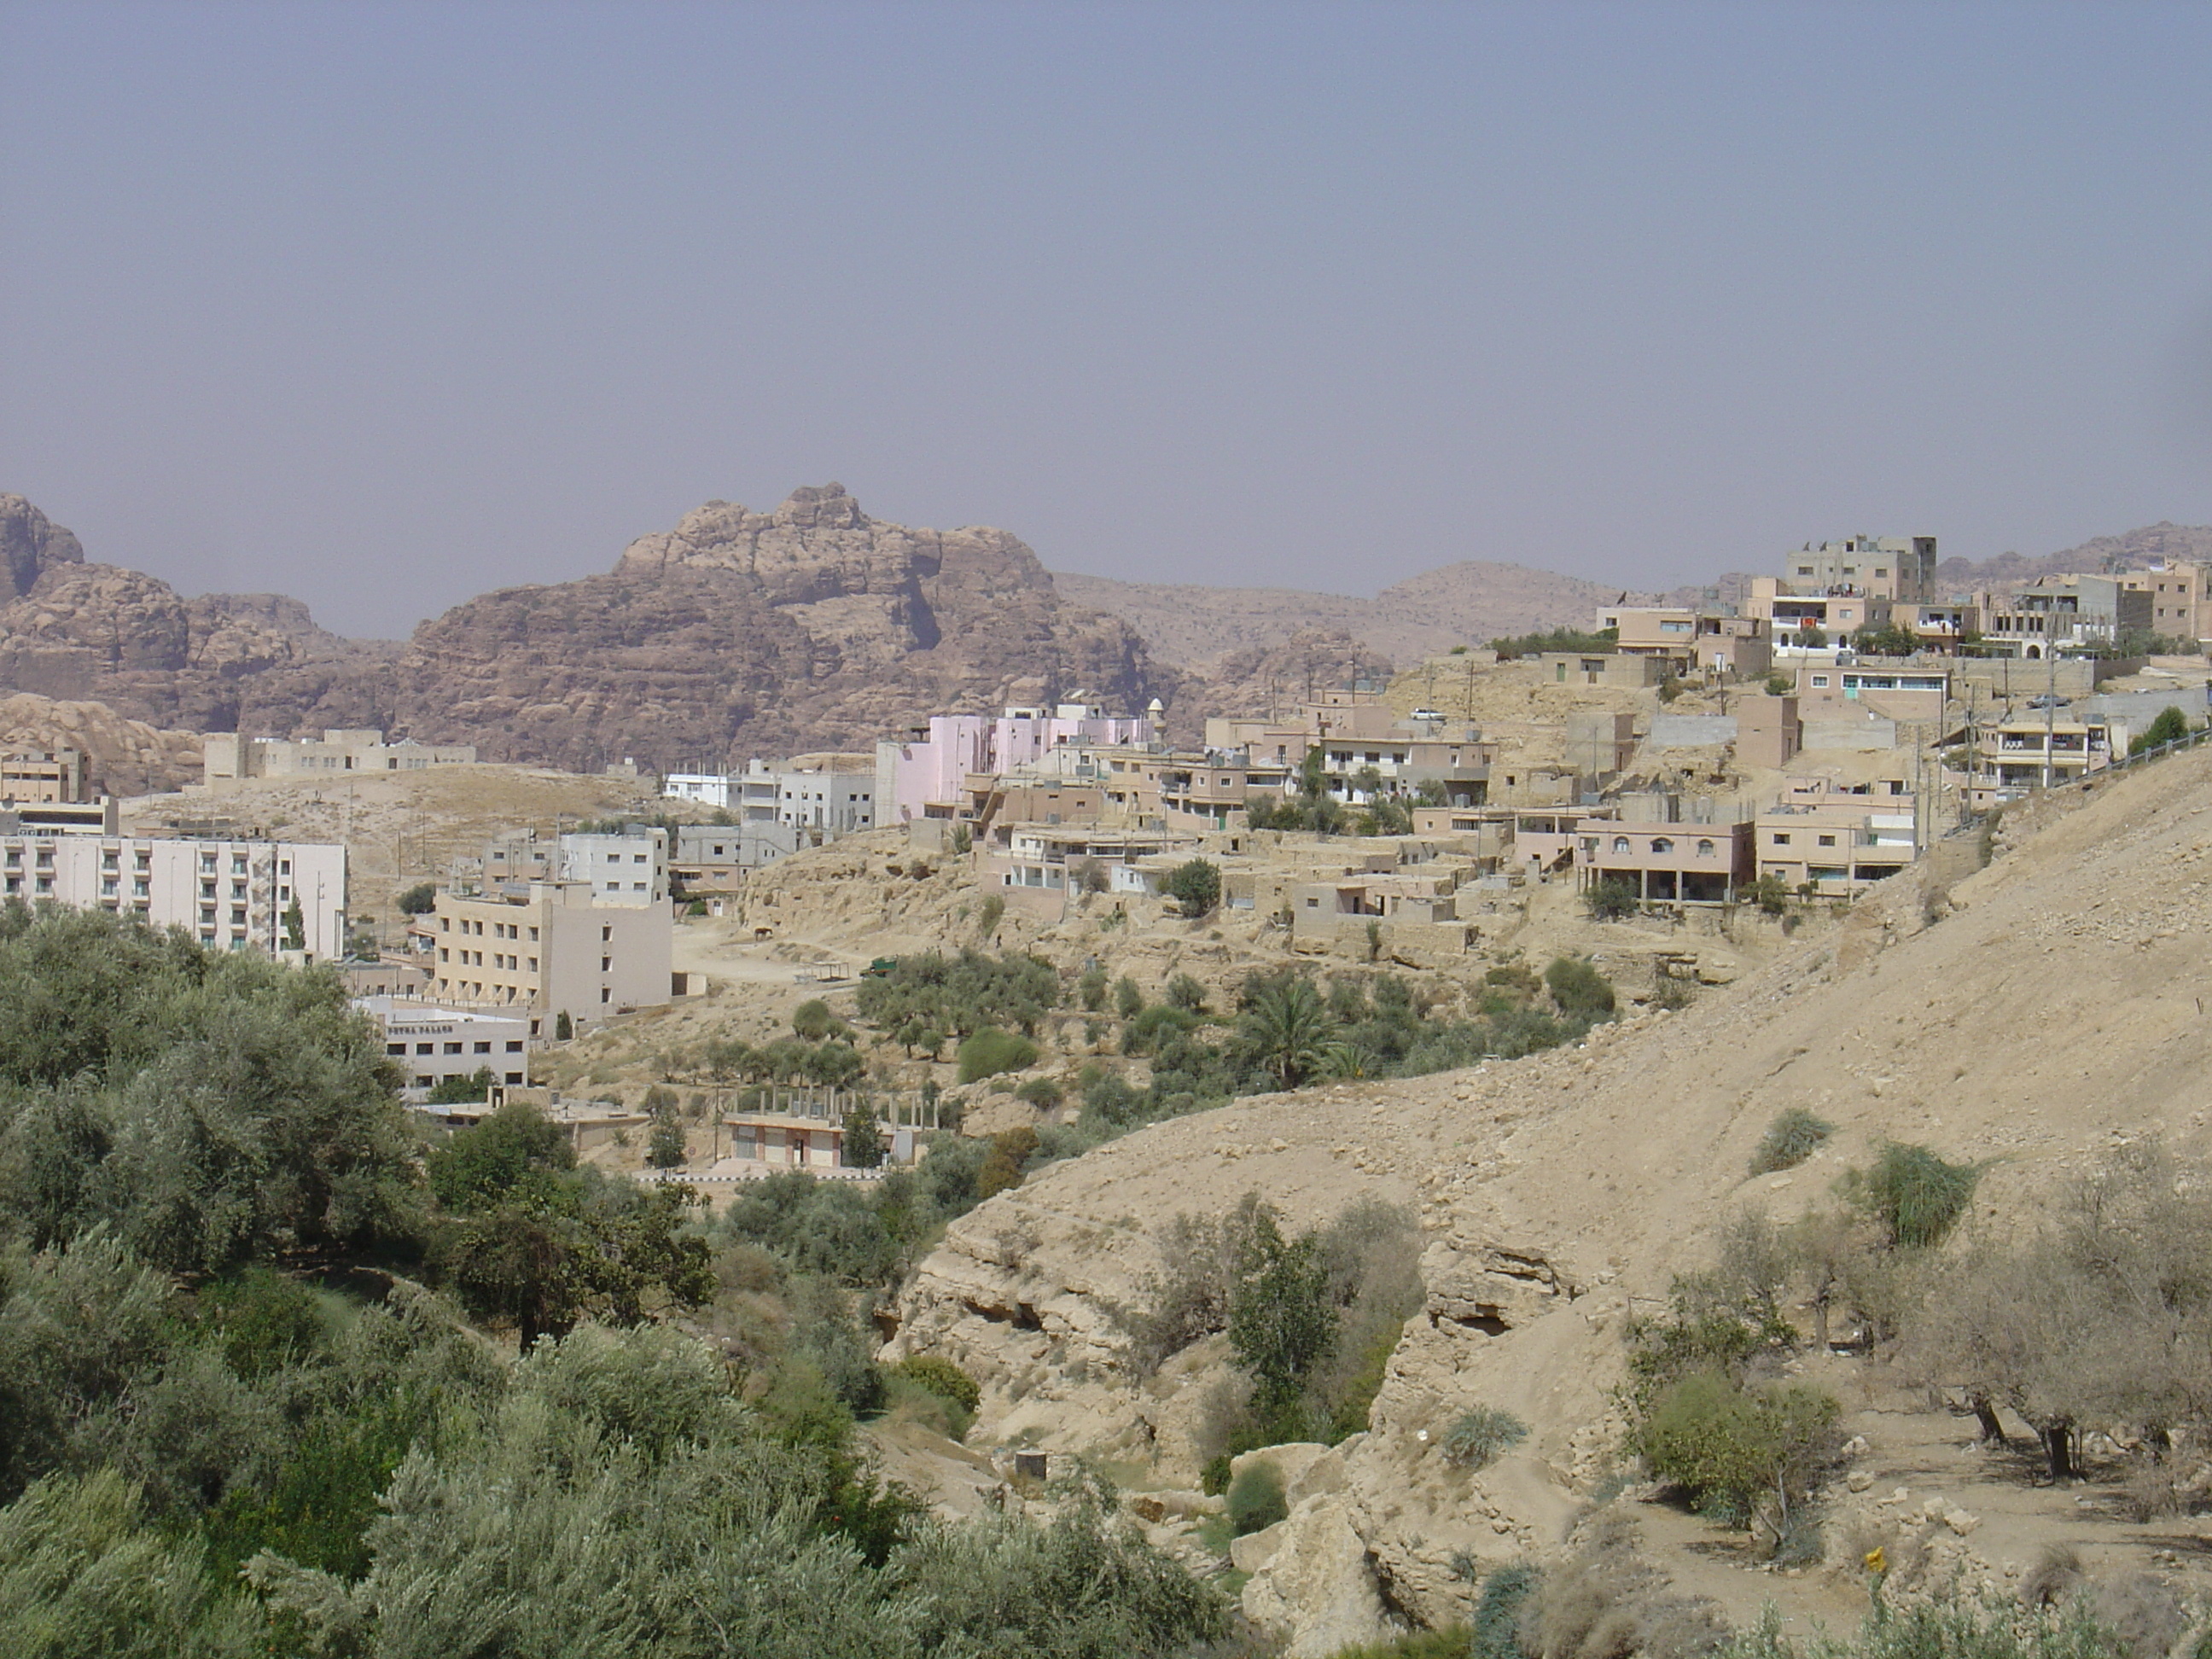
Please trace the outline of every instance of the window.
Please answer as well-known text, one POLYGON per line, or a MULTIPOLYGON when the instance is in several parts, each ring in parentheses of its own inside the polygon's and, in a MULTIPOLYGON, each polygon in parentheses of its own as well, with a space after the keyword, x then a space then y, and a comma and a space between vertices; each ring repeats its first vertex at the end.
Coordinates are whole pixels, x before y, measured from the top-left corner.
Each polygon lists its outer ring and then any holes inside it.
POLYGON ((1631 842, 1626 836, 1616 836, 1613 843, 1613 851, 1617 854, 1627 854, 1632 850, 1631 842))
POLYGON ((1656 837, 1651 842, 1650 848, 1651 852, 1656 854, 1671 854, 1674 849, 1674 844, 1671 839, 1665 837, 1656 837))
POLYGON ((605 1004, 611 1002, 611 989, 603 987, 600 995, 602 1003, 605 1004))
POLYGON ((1715 856, 1716 852, 1715 842, 1710 839, 1700 839, 1697 844, 1697 854, 1701 857, 1715 856))
POLYGON ((1818 844, 1822 847, 1832 847, 1836 845, 1836 836, 1832 834, 1822 834, 1818 836, 1818 844))
POLYGON ((523 1051, 524 1046, 522 1040, 515 1039, 511 1039, 507 1041, 504 1050, 508 1053, 520 1053, 523 1051))
POLYGON ((387 1055, 404 1056, 407 1051, 406 1043, 402 1042, 387 1043, 387 1055))
POLYGON ((443 1044, 443 1051, 448 1054, 459 1054, 463 1050, 463 1043, 459 1041, 448 1041, 443 1044))
POLYGON ((1790 835, 1787 832, 1774 832, 1771 836, 1771 842, 1775 845, 1787 845, 1790 843, 1790 835))
POLYGON ((1811 677, 1811 684, 1817 689, 1826 689, 1830 684, 1830 677, 1824 674, 1817 674, 1811 677))
POLYGON ((434 1053, 434 1044, 426 1042, 419 1042, 416 1046, 416 1053, 419 1055, 426 1055, 434 1053))

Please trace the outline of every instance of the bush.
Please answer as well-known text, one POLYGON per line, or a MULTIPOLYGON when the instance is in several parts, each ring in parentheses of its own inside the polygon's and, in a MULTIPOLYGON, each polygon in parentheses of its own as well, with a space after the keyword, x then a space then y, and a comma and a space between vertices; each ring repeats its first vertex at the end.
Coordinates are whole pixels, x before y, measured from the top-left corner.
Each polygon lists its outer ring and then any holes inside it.
POLYGON ((974 1378, 950 1360, 936 1355, 914 1356, 887 1368, 892 1373, 904 1377, 952 1402, 971 1414, 980 1404, 980 1387, 974 1378))
POLYGON ((1048 1110, 1059 1106, 1064 1099, 1064 1091, 1060 1083, 1052 1078, 1038 1077, 1025 1081, 1014 1091, 1017 1097, 1040 1109, 1048 1110))
POLYGON ((992 1136, 989 1149, 976 1176, 976 1190, 979 1200, 1021 1185, 1027 1160, 1039 1149, 1040 1139, 1036 1129, 1024 1126, 992 1136))
POLYGON ((1638 889, 1620 878, 1605 878, 1587 889, 1583 896, 1586 912, 1595 921, 1615 921, 1634 915, 1641 906, 1638 889))
POLYGON ((1493 1570, 1484 1581, 1474 1609, 1468 1651, 1471 1659, 1523 1659, 1519 1633, 1526 1602, 1540 1584, 1540 1570, 1528 1564, 1517 1563, 1493 1570))
POLYGON ((1203 1013, 1206 1006, 1205 988, 1189 974, 1179 973, 1169 980, 1164 991, 1165 1000, 1170 1007, 1188 1013, 1203 1013))
POLYGON ((1480 1405, 1462 1414, 1443 1434, 1438 1443, 1441 1454, 1452 1465, 1480 1470, 1528 1437, 1528 1426, 1511 1413, 1480 1405))
POLYGON ((811 999, 800 1004, 793 1012, 791 1022, 794 1033, 803 1040, 817 1043, 828 1036, 840 1024, 826 1001, 819 999, 811 999))
POLYGON ((1791 1169, 1802 1164, 1827 1139, 1835 1127, 1802 1107, 1790 1107, 1776 1115, 1751 1157, 1748 1173, 1756 1176, 1791 1169))
POLYGON ((1786 885, 1778 874, 1768 872, 1759 877, 1751 890, 1751 896, 1761 912, 1766 915, 1779 916, 1788 911, 1789 894, 1786 885))
POLYGON ((1587 959, 1562 957, 1554 960, 1544 974, 1545 982, 1562 1013, 1571 1018, 1593 1019, 1611 1014, 1616 1007, 1613 987, 1587 959))
POLYGON ((1800 1384, 1749 1389, 1713 1373, 1686 1376, 1661 1395, 1637 1433, 1637 1447, 1658 1479, 1684 1488, 1698 1510, 1732 1523, 1749 1520, 1770 1498, 1777 1506, 1770 1525, 1778 1537, 1786 1528, 1791 1507, 1812 1486, 1833 1453, 1840 1407, 1831 1395, 1800 1384))
POLYGON ((992 895, 984 899, 978 911, 978 933, 984 936, 991 935, 998 927, 1005 913, 1006 901, 1002 896, 992 895))
POLYGON ((1097 1013, 1103 1009, 1109 988, 1109 980, 1103 966, 1094 961, 1085 970, 1078 982, 1078 993, 1081 1008, 1087 1012, 1097 1013))
POLYGON ((1074 884, 1079 892, 1089 895, 1103 894, 1110 890, 1110 876, 1105 864, 1097 857, 1086 857, 1078 862, 1072 873, 1074 884))
POLYGON ((1210 913, 1219 902, 1221 892, 1220 869, 1205 859, 1192 859, 1171 872, 1164 883, 1163 891, 1176 900, 1183 916, 1200 917, 1210 913))
POLYGON ((1023 1070, 1036 1060, 1039 1051, 1036 1043, 1021 1036, 993 1027, 986 1027, 961 1042, 957 1051, 960 1084, 971 1084, 995 1075, 1023 1070))
POLYGON ((1765 682, 1765 690, 1768 695, 1778 696, 1788 695, 1795 690, 1795 680, 1788 674, 1777 672, 1769 674, 1765 682))
POLYGON ((441 1079, 430 1088, 427 1097, 428 1103, 433 1104, 461 1104, 488 1102, 494 1082, 493 1074, 488 1067, 479 1067, 475 1073, 466 1076, 455 1075, 441 1079))
POLYGON ((1146 1006, 1142 992, 1133 979, 1125 975, 1116 981, 1115 988, 1115 1012, 1125 1020, 1133 1018, 1146 1006))
POLYGON ((396 908, 403 915, 419 915, 428 914, 434 910, 437 890, 434 882, 425 881, 411 886, 400 894, 396 901, 396 908))
POLYGON ((1865 1171, 1852 1171, 1846 1179, 1845 1192, 1886 1229, 1893 1244, 1902 1249, 1922 1249, 1940 1243, 1950 1232, 1970 1200, 1984 1165, 1952 1164, 1923 1146, 1891 1142, 1883 1145, 1873 1165, 1865 1171))
POLYGON ((2189 727, 2187 719, 2178 708, 2169 707, 2161 710, 2147 730, 2130 740, 2128 754, 2133 757, 2179 740, 2188 736, 2189 727))
POLYGON ((1249 1462, 1231 1479, 1227 1490, 1226 1510, 1233 1534, 1240 1536, 1264 1529, 1286 1518, 1288 1510, 1284 1478, 1271 1462, 1260 1460, 1249 1462))

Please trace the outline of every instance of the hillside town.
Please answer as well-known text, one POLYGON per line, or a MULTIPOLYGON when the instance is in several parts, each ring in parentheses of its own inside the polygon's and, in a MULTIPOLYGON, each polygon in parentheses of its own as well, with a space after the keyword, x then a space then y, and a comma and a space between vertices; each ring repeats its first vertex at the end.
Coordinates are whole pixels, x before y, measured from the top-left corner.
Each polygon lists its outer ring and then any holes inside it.
MULTIPOLYGON (((1171 743, 1164 706, 1119 711, 1081 692, 983 713, 927 713, 865 751, 750 759, 736 772, 674 772, 657 781, 625 764, 607 769, 636 799, 604 825, 499 827, 470 851, 391 872, 392 891, 349 890, 362 846, 282 838, 252 824, 254 790, 272 786, 495 775, 469 744, 427 744, 374 729, 204 736, 201 783, 182 796, 118 802, 75 750, 17 749, 0 757, 0 828, 7 895, 127 914, 217 947, 335 964, 380 1023, 413 1100, 479 1087, 479 1110, 535 1082, 534 1056, 607 1024, 703 995, 714 975, 677 966, 678 933, 719 922, 771 935, 782 920, 751 895, 773 866, 859 836, 948 866, 1034 939, 1097 896, 1172 913, 1175 872, 1198 860, 1217 872, 1218 914, 1249 925, 1262 956, 1396 963, 1478 978, 1538 894, 1565 921, 1667 920, 1640 981, 1656 988, 1689 935, 1707 934, 1738 908, 1832 915, 1953 838, 2046 791, 2079 785, 2204 726, 2212 681, 2195 642, 2212 632, 2207 568, 2176 563, 1938 597, 1936 538, 1856 536, 1785 554, 1738 605, 1616 605, 1523 640, 1475 642, 1252 716, 1178 710, 1202 743, 1171 743)), ((866 938, 842 937, 838 953, 876 957, 866 938)))

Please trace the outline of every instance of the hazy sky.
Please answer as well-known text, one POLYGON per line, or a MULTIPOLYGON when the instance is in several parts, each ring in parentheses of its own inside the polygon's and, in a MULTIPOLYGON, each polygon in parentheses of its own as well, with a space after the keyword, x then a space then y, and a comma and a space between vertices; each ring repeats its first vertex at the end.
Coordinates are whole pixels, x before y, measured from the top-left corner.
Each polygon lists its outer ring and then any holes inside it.
POLYGON ((1012 529, 1054 567, 1138 578, 1312 586, 1358 592, 1458 557, 1511 559, 1644 587, 1770 563, 1784 546, 1852 532, 1937 533, 1946 552, 2047 551, 2154 520, 2212 521, 2212 7, 2095 5, 896 4, 27 4, 0 0, 0 480, 81 533, 92 557, 146 568, 185 589, 284 589, 343 631, 392 635, 484 587, 605 569, 629 540, 715 496, 769 507, 796 485, 838 478, 878 518, 1012 529))

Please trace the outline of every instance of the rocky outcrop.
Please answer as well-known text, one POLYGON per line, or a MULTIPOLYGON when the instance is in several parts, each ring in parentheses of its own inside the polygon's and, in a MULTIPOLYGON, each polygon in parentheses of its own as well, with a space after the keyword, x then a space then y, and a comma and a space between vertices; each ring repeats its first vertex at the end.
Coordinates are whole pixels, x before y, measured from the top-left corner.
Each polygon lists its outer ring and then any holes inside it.
POLYGON ((557 586, 507 590, 470 602, 419 629, 398 665, 406 726, 425 739, 473 741, 491 755, 588 768, 627 756, 659 770, 718 766, 749 757, 820 747, 864 746, 932 711, 986 708, 1018 696, 1093 690, 1113 704, 1138 706, 1173 683, 1152 671, 1142 641, 1126 624, 1071 610, 1027 545, 1002 530, 919 530, 871 520, 840 484, 800 489, 770 514, 714 501, 688 514, 672 531, 639 538, 609 574, 557 586))
POLYGON ((83 562, 82 546, 71 532, 52 523, 41 511, 21 495, 0 492, 0 599, 15 599, 28 592, 44 574, 63 565, 83 562))
POLYGON ((198 732, 164 729, 124 718, 102 703, 56 701, 27 693, 0 696, 0 746, 39 749, 74 748, 85 756, 88 784, 95 792, 126 795, 173 789, 200 776, 202 756, 198 732))
POLYGON ((920 530, 872 520, 839 484, 799 490, 771 514, 710 501, 667 532, 639 538, 610 572, 578 581, 486 593, 423 625, 405 647, 347 641, 319 628, 299 602, 274 594, 185 597, 143 573, 85 562, 76 541, 19 497, 0 495, 0 686, 65 699, 103 701, 127 716, 167 726, 280 734, 333 725, 374 725, 430 741, 473 742, 487 757, 591 769, 627 757, 655 771, 738 763, 753 755, 862 746, 927 714, 1087 690, 1129 707, 1176 690, 1127 623, 1072 609, 1028 546, 999 529, 920 530))

